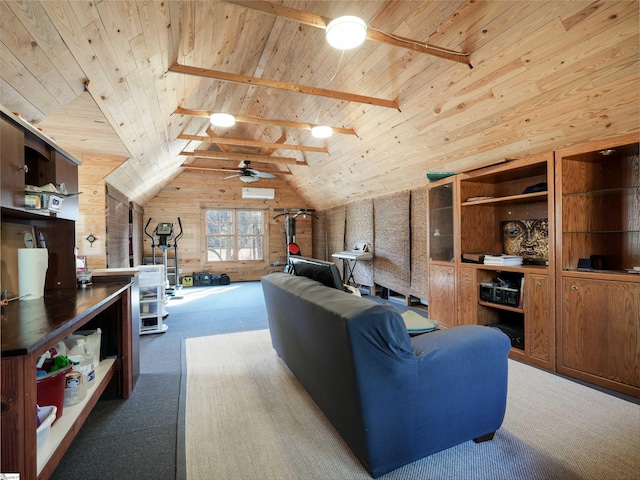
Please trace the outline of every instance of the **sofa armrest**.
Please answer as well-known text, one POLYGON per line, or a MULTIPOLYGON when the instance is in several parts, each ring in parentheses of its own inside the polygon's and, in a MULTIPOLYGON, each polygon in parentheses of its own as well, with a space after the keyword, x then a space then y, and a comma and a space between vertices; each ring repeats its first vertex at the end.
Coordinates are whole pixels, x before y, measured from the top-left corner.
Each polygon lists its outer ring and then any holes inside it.
POLYGON ((507 392, 508 356, 511 346, 509 338, 499 330, 477 325, 467 325, 428 333, 412 338, 411 342, 418 363, 417 408, 429 411, 438 411, 439 425, 434 425, 434 419, 427 415, 422 417, 423 426, 430 428, 439 427, 448 429, 447 425, 451 420, 459 428, 465 428, 465 425, 475 425, 476 431, 471 438, 493 432, 501 425, 505 413, 507 392))

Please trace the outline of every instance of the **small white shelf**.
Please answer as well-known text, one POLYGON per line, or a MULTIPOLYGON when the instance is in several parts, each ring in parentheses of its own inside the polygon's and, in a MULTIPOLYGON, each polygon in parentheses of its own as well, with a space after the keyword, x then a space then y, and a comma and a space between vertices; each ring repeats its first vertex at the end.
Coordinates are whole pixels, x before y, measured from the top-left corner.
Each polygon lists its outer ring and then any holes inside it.
POLYGON ((163 319, 166 315, 165 305, 166 301, 165 294, 165 278, 163 265, 146 265, 137 267, 141 271, 139 287, 139 296, 140 314, 139 335, 147 334, 162 333, 167 332, 168 326, 163 323, 163 319))

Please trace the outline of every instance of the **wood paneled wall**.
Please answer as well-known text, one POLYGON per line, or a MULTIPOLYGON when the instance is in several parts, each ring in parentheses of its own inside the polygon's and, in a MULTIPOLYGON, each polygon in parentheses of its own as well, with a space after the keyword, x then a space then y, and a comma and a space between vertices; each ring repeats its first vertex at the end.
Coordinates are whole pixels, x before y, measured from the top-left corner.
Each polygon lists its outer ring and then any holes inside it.
POLYGON ((342 262, 335 261, 330 255, 333 253, 345 250, 345 235, 346 209, 343 205, 332 209, 326 212, 325 213, 327 219, 326 223, 327 233, 327 248, 325 260, 334 261, 338 267, 343 278, 344 278, 344 275, 342 262))
POLYGON ((76 225, 76 244, 78 251, 78 255, 87 257, 88 268, 92 270, 107 267, 106 234, 107 230, 106 223, 106 184, 104 178, 112 171, 122 164, 127 159, 117 156, 106 156, 78 155, 77 157, 82 163, 78 169, 78 177, 79 189, 82 193, 79 197, 79 216, 76 225), (91 244, 86 239, 91 233, 97 240, 91 244))
POLYGON ((107 186, 106 207, 106 223, 107 227, 106 238, 107 268, 124 268, 129 267, 129 201, 127 197, 113 187, 107 186))
MULTIPOLYGON (((270 265, 275 262, 286 263, 286 250, 284 217, 273 219, 280 212, 274 212, 275 208, 288 208, 292 209, 311 208, 281 178, 269 179, 261 179, 258 183, 244 184, 237 178, 224 180, 225 174, 189 170, 182 172, 158 193, 144 208, 144 225, 152 217, 149 229, 150 234, 159 221, 173 222, 176 226, 179 216, 183 227, 183 236, 178 242, 179 266, 182 275, 189 275, 195 272, 209 271, 214 274, 227 273, 233 281, 259 280, 263 275, 273 270, 283 270, 270 265), (203 229, 204 211, 208 208, 248 208, 265 209, 269 219, 265 247, 266 257, 263 262, 206 263, 206 245, 204 241, 205 233, 203 229), (242 199, 241 190, 247 186, 254 188, 275 188, 275 200, 258 200, 242 199)), ((312 248, 312 217, 303 218, 299 216, 296 221, 296 242, 300 247, 303 255, 311 256, 312 248)), ((151 256, 151 240, 145 236, 144 243, 144 256, 151 256)))

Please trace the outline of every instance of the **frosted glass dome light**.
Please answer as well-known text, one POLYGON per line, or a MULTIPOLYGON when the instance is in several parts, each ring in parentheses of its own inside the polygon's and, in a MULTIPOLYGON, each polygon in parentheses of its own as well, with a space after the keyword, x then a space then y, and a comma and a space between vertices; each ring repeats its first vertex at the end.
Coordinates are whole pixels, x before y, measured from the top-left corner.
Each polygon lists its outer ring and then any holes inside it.
POLYGON ((210 121, 212 125, 220 127, 230 127, 235 124, 235 120, 234 116, 229 114, 223 113, 214 113, 210 115, 210 121))
POLYGON ((337 49, 345 50, 354 48, 362 44, 366 38, 367 32, 367 27, 365 22, 360 18, 353 16, 342 16, 331 21, 326 28, 326 39, 331 46, 337 49))
POLYGON ((328 138, 332 136, 333 130, 331 127, 327 126, 316 126, 311 129, 312 136, 316 138, 328 138))

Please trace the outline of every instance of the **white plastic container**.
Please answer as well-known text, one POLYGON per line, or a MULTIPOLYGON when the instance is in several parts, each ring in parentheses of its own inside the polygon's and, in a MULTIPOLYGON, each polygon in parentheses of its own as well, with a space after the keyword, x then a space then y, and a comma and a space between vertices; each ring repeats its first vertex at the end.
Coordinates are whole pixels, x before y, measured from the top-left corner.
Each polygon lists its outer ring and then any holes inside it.
POLYGON ((101 353, 101 329, 99 328, 96 330, 87 330, 77 331, 73 334, 65 338, 65 345, 70 349, 75 346, 75 341, 79 339, 85 339, 85 349, 87 354, 93 355, 94 363, 99 365, 101 353))
POLYGON ((93 356, 87 353, 86 352, 84 339, 77 339, 74 347, 68 351, 68 358, 73 364, 72 369, 83 374, 84 383, 92 382, 95 378, 95 369, 93 356))
POLYGON ((57 411, 57 407, 53 405, 49 406, 40 407, 40 411, 38 413, 38 419, 40 420, 40 424, 37 428, 37 449, 39 452, 46 443, 50 430, 52 424, 56 418, 57 411))

